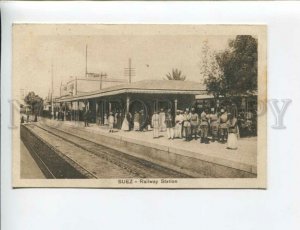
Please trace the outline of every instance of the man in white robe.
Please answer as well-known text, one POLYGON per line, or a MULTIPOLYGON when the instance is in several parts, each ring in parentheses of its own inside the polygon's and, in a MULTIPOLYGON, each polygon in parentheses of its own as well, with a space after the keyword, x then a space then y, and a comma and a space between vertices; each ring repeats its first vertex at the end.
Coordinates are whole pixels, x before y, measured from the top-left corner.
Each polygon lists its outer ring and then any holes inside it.
POLYGON ((157 112, 154 112, 153 116, 152 117, 151 124, 153 128, 153 138, 157 138, 159 137, 160 125, 160 118, 157 112))
POLYGON ((160 131, 162 132, 166 131, 165 115, 165 113, 163 109, 162 108, 159 114, 159 119, 160 131))
POLYGON ((182 111, 179 111, 178 109, 177 114, 175 118, 175 133, 174 137, 177 138, 182 138, 182 128, 183 116, 182 111))

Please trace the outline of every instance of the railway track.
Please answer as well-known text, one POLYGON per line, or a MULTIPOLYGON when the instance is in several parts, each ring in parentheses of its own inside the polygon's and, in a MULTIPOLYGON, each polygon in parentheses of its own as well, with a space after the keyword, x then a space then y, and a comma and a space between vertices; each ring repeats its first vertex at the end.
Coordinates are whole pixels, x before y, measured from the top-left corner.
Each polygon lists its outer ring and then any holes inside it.
MULTIPOLYGON (((74 150, 79 149, 83 150, 85 156, 91 160, 95 159, 90 155, 96 156, 98 161, 100 160, 100 164, 108 164, 107 169, 113 168, 118 171, 125 173, 123 177, 142 178, 188 178, 189 176, 173 170, 133 156, 115 150, 99 144, 89 140, 83 137, 67 131, 54 127, 50 126, 46 124, 34 124, 34 128, 44 132, 43 136, 44 135, 54 136, 59 139, 63 143, 68 144, 74 146, 74 150)), ((65 154, 71 164, 77 166, 77 168, 86 171, 86 174, 88 174, 88 178, 105 178, 105 176, 100 173, 95 173, 93 169, 94 166, 85 166, 81 164, 79 160, 75 160, 65 154)))
POLYGON ((41 170, 42 172, 46 177, 47 178, 56 179, 56 177, 49 168, 45 162, 39 155, 35 149, 30 145, 28 143, 24 143, 26 147, 30 153, 32 157, 35 161, 41 170))
POLYGON ((21 129, 21 138, 24 144, 39 167, 43 173, 45 177, 50 179, 69 178, 94 178, 94 175, 93 175, 65 154, 62 154, 59 150, 55 150, 51 144, 47 143, 39 134, 31 130, 32 126, 29 126, 30 128, 23 126, 21 129))

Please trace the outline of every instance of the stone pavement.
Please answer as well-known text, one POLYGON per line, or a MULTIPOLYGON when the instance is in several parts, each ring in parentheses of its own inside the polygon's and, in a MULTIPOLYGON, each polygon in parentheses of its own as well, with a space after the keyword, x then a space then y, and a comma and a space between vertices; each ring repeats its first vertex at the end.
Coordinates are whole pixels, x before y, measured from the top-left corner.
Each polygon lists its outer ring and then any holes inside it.
POLYGON ((44 175, 35 161, 32 157, 28 150, 22 141, 20 143, 20 150, 21 164, 20 162, 21 169, 20 167, 21 173, 21 178, 24 179, 44 179, 45 177, 44 175))
POLYGON ((224 161, 228 167, 232 164, 234 168, 236 164, 246 165, 251 167, 252 171, 256 172, 257 160, 257 137, 241 138, 238 141, 238 149, 234 150, 226 149, 226 144, 222 144, 217 142, 210 142, 210 144, 201 144, 199 139, 187 142, 182 139, 169 140, 166 136, 166 132, 161 132, 161 137, 157 139, 153 139, 153 135, 152 131, 147 131, 143 132, 114 130, 113 134, 108 132, 108 127, 92 124, 88 127, 84 127, 83 122, 67 121, 57 121, 46 119, 47 123, 58 126, 67 126, 76 127, 81 130, 83 130, 97 134, 98 133, 107 136, 111 136, 115 138, 119 137, 130 141, 133 143, 147 143, 152 146, 158 146, 167 147, 178 154, 188 154, 193 157, 197 158, 202 157, 200 158, 209 161, 213 161, 223 165, 224 161))

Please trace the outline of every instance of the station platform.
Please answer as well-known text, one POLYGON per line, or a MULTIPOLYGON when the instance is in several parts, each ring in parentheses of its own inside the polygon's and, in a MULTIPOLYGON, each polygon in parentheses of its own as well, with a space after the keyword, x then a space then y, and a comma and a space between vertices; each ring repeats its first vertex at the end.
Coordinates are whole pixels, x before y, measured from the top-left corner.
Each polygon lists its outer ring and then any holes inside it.
POLYGON ((44 175, 35 161, 32 157, 30 153, 22 141, 20 143, 21 152, 20 150, 21 156, 20 154, 21 160, 20 158, 21 162, 20 167, 21 165, 20 172, 20 177, 23 179, 44 179, 45 177, 44 175))
POLYGON ((257 176, 257 137, 241 138, 238 141, 238 150, 231 150, 226 148, 226 144, 222 144, 217 142, 210 142, 210 144, 201 144, 199 139, 187 142, 182 139, 168 140, 166 132, 161 132, 161 138, 154 139, 152 131, 147 131, 146 132, 114 130, 114 133, 109 132, 107 126, 99 126, 91 123, 89 127, 84 127, 84 123, 76 121, 60 121, 41 118, 39 122, 45 122, 47 125, 54 126, 60 129, 71 132, 103 145, 143 159, 148 160, 185 173, 194 177, 217 177, 236 178, 245 177, 252 178, 257 176))

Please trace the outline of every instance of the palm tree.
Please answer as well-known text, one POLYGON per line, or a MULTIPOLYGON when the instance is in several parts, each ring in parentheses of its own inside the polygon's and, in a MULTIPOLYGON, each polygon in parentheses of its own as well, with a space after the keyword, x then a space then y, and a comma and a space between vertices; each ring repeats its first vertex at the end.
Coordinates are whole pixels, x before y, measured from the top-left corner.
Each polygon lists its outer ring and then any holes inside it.
POLYGON ((183 81, 187 78, 186 77, 184 74, 183 76, 181 70, 179 70, 176 68, 177 69, 172 69, 172 73, 170 73, 166 74, 167 80, 179 80, 183 81))

